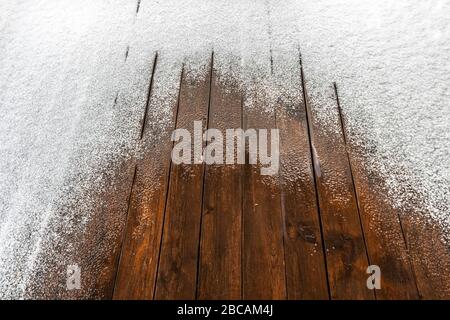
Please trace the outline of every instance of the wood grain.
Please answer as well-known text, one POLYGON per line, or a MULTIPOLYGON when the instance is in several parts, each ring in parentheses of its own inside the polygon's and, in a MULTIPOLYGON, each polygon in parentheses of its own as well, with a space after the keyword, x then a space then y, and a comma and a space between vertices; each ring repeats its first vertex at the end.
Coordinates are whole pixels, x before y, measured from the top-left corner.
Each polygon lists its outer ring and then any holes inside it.
MULTIPOLYGON (((201 240, 198 295, 198 299, 241 299, 241 253, 242 231, 241 227, 242 213, 242 165, 234 164, 215 164, 206 167, 201 240)), ((234 82, 220 79, 215 70, 213 70, 210 111, 209 116, 209 127, 220 130, 224 138, 225 146, 226 129, 242 128, 241 120, 242 116, 241 96, 234 82)))
MULTIPOLYGON (((243 299, 285 299, 287 296, 286 287, 283 232, 283 220, 281 206, 281 191, 278 174, 270 176, 261 176, 260 165, 252 165, 247 163, 244 168, 243 205, 243 299)), ((248 94, 247 99, 253 103, 244 106, 244 128, 263 129, 271 129, 276 128, 275 113, 272 106, 268 105, 269 101, 266 97, 261 96, 261 92, 256 85, 248 94)))
MULTIPOLYGON (((298 85, 292 84, 286 91, 290 93, 283 97, 280 92, 276 107, 276 120, 277 126, 280 131, 280 177, 282 193, 282 208, 284 220, 284 237, 285 249, 287 293, 289 299, 328 299, 329 297, 325 259, 315 185, 310 151, 308 129, 303 98, 300 76, 300 69, 298 63, 290 67, 298 72, 298 85)), ((280 58, 275 56, 273 60, 275 73, 277 73, 280 58)))
MULTIPOLYGON (((153 299, 154 291, 164 217, 170 162, 170 158, 172 143, 170 139, 172 130, 176 120, 178 103, 176 102, 171 106, 172 112, 172 118, 170 122, 173 126, 153 133, 149 123, 141 132, 143 138, 142 143, 146 148, 145 154, 137 163, 136 175, 129 204, 127 223, 123 243, 113 298, 118 299, 153 299)), ((157 101, 147 104, 147 110, 157 101)), ((143 123, 148 123, 144 116, 143 123)))
MULTIPOLYGON (((204 164, 178 164, 172 163, 170 177, 160 258, 155 294, 155 299, 196 299, 198 257, 202 208, 204 164)), ((203 128, 207 127, 211 74, 211 70, 199 79, 191 77, 188 72, 184 73, 181 84, 179 108, 176 127, 186 129, 192 133, 194 129, 194 121, 203 121, 203 128)), ((211 68, 213 62, 211 57, 211 68)))
MULTIPOLYGON (((302 71, 303 86, 305 101, 306 113, 308 118, 312 157, 316 181, 326 254, 329 284, 332 299, 375 299, 374 291, 367 288, 366 283, 367 276, 366 271, 369 264, 363 231, 361 225, 352 177, 343 135, 339 127, 332 127, 332 121, 329 125, 328 131, 324 130, 315 110, 318 106, 310 103, 306 89, 307 85, 302 71)), ((329 110, 338 118, 337 105, 335 110, 329 110)))
MULTIPOLYGON (((362 161, 356 161, 361 158, 357 157, 358 151, 354 149, 350 150, 350 146, 347 144, 347 149, 354 181, 360 214, 371 264, 379 266, 382 272, 381 290, 376 291, 377 299, 417 299, 419 296, 414 273, 404 237, 402 224, 399 219, 398 212, 389 205, 378 191, 383 183, 382 179, 374 175, 369 175, 367 171, 361 166, 362 161)), ((344 135, 344 140, 348 142, 346 127, 346 119, 342 112, 340 104, 337 86, 334 84, 335 97, 340 117, 339 121, 344 135)))

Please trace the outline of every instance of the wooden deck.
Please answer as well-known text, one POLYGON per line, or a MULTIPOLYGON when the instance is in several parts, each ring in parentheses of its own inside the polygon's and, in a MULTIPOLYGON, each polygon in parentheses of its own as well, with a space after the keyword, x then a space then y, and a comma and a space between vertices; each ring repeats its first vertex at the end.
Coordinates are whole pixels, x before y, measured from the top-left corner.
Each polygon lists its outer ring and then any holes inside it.
MULTIPOLYGON (((161 138, 124 178, 124 183, 129 183, 127 219, 122 237, 114 245, 118 248, 108 262, 110 266, 98 288, 105 298, 124 299, 389 299, 448 298, 449 275, 444 270, 436 276, 436 267, 423 262, 421 239, 431 244, 438 235, 397 214, 381 196, 372 191, 381 178, 367 175, 353 156, 359 151, 347 148, 346 123, 340 107, 338 86, 330 83, 335 109, 330 111, 336 118, 339 135, 331 135, 321 127, 307 93, 307 77, 304 73, 300 58, 297 66, 302 85, 296 89, 302 103, 292 106, 280 101, 273 112, 263 114, 256 108, 247 109, 235 82, 217 78, 213 54, 207 64, 210 69, 204 78, 192 80, 181 69, 178 101, 173 106, 173 127, 191 129, 195 120, 202 120, 205 127, 221 129, 232 128, 280 128, 280 172, 274 177, 261 176, 257 167, 252 165, 176 165, 171 162, 171 129, 159 134, 161 138), (366 285, 368 265, 378 265, 381 269, 381 290, 369 290, 366 285)), ((144 111, 141 140, 145 144, 153 133, 144 111)), ((158 60, 155 54, 146 110, 151 107, 153 82, 158 60)), ((446 249, 440 245, 434 252, 442 254, 446 249)))

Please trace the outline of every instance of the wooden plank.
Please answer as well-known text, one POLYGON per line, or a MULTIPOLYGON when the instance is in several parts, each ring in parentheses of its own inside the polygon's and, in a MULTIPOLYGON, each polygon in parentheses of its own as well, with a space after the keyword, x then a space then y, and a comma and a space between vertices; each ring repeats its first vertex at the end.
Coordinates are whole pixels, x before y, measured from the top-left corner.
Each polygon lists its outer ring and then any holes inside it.
MULTIPOLYGON (((282 190, 282 207, 285 224, 285 248, 287 292, 289 299, 328 299, 329 297, 326 268, 317 200, 309 143, 308 128, 306 119, 300 75, 300 70, 298 62, 289 67, 289 71, 297 74, 298 83, 293 81, 287 91, 287 96, 279 96, 276 108, 276 120, 280 133, 280 178, 282 190)), ((287 63, 287 59, 275 56, 274 63, 275 74, 287 69, 278 67, 282 63, 287 63)))
MULTIPOLYGON (((104 192, 109 196, 105 196, 97 202, 101 205, 100 213, 94 216, 94 224, 88 228, 94 229, 90 232, 97 235, 92 239, 88 239, 94 243, 100 244, 102 240, 108 239, 112 249, 111 254, 104 259, 102 265, 102 269, 97 277, 97 282, 94 288, 95 295, 109 299, 113 298, 116 279, 119 267, 118 263, 121 255, 127 223, 132 190, 136 177, 136 162, 134 158, 132 161, 125 161, 120 168, 122 173, 112 179, 109 183, 112 190, 104 192), (112 240, 110 235, 97 231, 107 229, 108 224, 110 229, 114 222, 104 217, 109 217, 113 213, 117 213, 123 211, 123 224, 116 230, 123 230, 112 240)), ((156 52, 150 68, 151 72, 147 95, 147 101, 144 107, 144 117, 148 106, 156 66, 157 56, 156 52)), ((82 250, 89 250, 92 252, 97 252, 94 247, 86 246, 82 250)), ((118 102, 118 92, 116 94, 113 105, 114 107, 118 102)), ((140 132, 142 130, 145 118, 141 120, 140 132)))
MULTIPOLYGON (((117 230, 124 230, 126 227, 128 205, 136 173, 134 161, 123 163, 121 170, 125 171, 110 182, 112 189, 107 191, 108 197, 104 197, 98 202, 102 204, 100 212, 94 219, 95 223, 89 228, 95 236, 92 240, 93 247, 87 246, 92 252, 96 252, 95 243, 100 244, 100 239, 110 238, 110 236, 101 232, 99 234, 98 230, 108 230, 113 222, 104 217, 109 217, 112 213, 122 213, 123 217, 123 225, 117 230)), ((97 278, 97 282, 95 286, 96 295, 106 299, 112 299, 114 288, 118 264, 117 263, 121 252, 123 237, 122 232, 114 239, 108 239, 112 249, 111 253, 107 258, 103 260, 103 267, 97 278)))
POLYGON ((420 298, 430 300, 446 300, 450 299, 450 252, 448 244, 444 241, 445 230, 431 221, 426 219, 424 214, 417 210, 421 208, 420 204, 411 204, 411 208, 405 212, 399 214, 402 222, 408 249, 412 260, 418 287, 420 298))
MULTIPOLYGON (((353 149, 351 153, 347 145, 347 153, 350 160, 352 174, 354 181, 359 208, 369 256, 371 263, 380 267, 382 274, 381 290, 376 291, 377 299, 417 299, 419 296, 414 274, 405 241, 401 222, 396 211, 388 205, 388 202, 383 200, 381 195, 377 191, 382 184, 382 179, 373 175, 369 175, 365 169, 361 166, 362 161, 358 161, 357 151, 353 149)), ((340 122, 345 140, 347 144, 346 131, 346 120, 342 113, 336 84, 334 84, 335 96, 340 118, 340 122)))
MULTIPOLYGON (((59 241, 52 246, 56 257, 60 257, 59 252, 67 251, 67 243, 73 242, 74 247, 69 249, 72 254, 71 261, 81 268, 81 288, 77 290, 67 290, 66 286, 67 278, 68 264, 53 260, 49 268, 44 270, 35 276, 30 284, 26 289, 26 294, 34 299, 111 299, 114 283, 116 258, 120 251, 121 241, 121 231, 125 225, 127 206, 127 200, 130 190, 134 167, 133 161, 124 161, 118 166, 112 165, 104 169, 104 184, 101 190, 93 190, 89 192, 95 206, 91 207, 93 214, 82 233, 71 234, 64 230, 68 226, 64 224, 55 229, 61 237, 59 241)), ((69 206, 59 208, 61 216, 70 211, 78 212, 76 206, 80 204, 74 203, 69 206)))
MULTIPOLYGON (((172 145, 170 138, 173 127, 169 126, 164 129, 158 128, 152 129, 150 122, 146 121, 147 116, 143 116, 143 128, 140 134, 143 139, 142 143, 146 149, 144 156, 138 161, 135 180, 129 204, 127 223, 126 227, 113 298, 118 299, 153 299, 154 289, 156 278, 157 265, 160 247, 168 180, 171 149, 172 145)), ((150 86, 148 100, 145 115, 158 101, 151 100, 153 93, 150 86)), ((173 115, 170 123, 175 124, 178 104, 176 101, 171 107, 173 115)))
MULTIPOLYGON (((199 272, 198 299, 241 299, 241 248, 242 192, 242 165, 236 164, 215 164, 206 166, 201 238, 199 272)), ((209 121, 209 127, 220 130, 224 138, 225 145, 226 129, 242 128, 242 99, 236 84, 229 78, 221 79, 217 72, 213 69, 209 121)))
MULTIPOLYGON (((170 182, 168 192, 162 243, 155 294, 155 299, 196 299, 198 257, 202 208, 204 164, 176 164, 172 162, 170 176, 170 182)), ((176 127, 186 129, 192 134, 194 130, 194 121, 202 121, 203 128, 207 127, 211 74, 211 70, 202 77, 192 77, 185 71, 181 83, 179 109, 176 127)), ((211 69, 213 61, 211 57, 211 69)))
MULTIPOLYGON (((284 253, 283 234, 283 221, 281 207, 281 191, 278 174, 270 176, 261 175, 259 165, 252 165, 247 163, 244 168, 243 203, 243 276, 243 299, 283 299, 287 298, 286 287, 284 253)), ((250 89, 246 98, 254 105, 244 104, 244 128, 265 129, 269 130, 276 128, 275 113, 268 104, 270 100, 263 93, 265 88, 258 88, 258 84, 250 89)), ((269 70, 266 76, 270 76, 269 70)), ((270 64, 267 69, 270 70, 270 64)))
MULTIPOLYGON (((310 135, 314 169, 316 181, 326 254, 328 275, 331 297, 333 299, 374 299, 374 291, 367 288, 366 283, 367 276, 366 271, 369 264, 363 231, 361 225, 349 163, 347 156, 343 135, 339 127, 330 122, 326 131, 315 112, 315 105, 310 105, 302 67, 303 90, 310 135)), ((335 114, 338 121, 337 107, 333 110, 329 110, 330 114, 335 114)))

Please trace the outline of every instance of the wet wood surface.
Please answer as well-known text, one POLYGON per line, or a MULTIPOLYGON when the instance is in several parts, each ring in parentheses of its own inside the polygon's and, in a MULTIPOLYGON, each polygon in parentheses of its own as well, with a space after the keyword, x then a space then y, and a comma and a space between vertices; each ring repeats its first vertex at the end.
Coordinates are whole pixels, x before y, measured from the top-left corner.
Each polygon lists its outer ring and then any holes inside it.
MULTIPOLYGON (((238 299, 242 297, 241 260, 242 228, 242 165, 223 164, 223 165, 206 166, 205 173, 202 226, 201 227, 201 239, 199 263, 198 287, 197 298, 202 299, 238 299)), ((211 88, 209 127, 217 129, 225 136, 226 128, 240 128, 242 124, 242 99, 235 83, 223 83, 213 68, 211 88)))
MULTIPOLYGON (((262 175, 262 166, 249 164, 252 151, 249 147, 246 155, 249 159, 244 166, 243 199, 243 246, 242 250, 243 260, 242 270, 243 276, 243 299, 287 299, 283 233, 284 227, 281 205, 281 187, 279 183, 279 173, 272 175, 262 175)), ((246 130, 250 128, 266 129, 270 135, 270 130, 276 127, 276 115, 256 83, 254 88, 250 90, 248 97, 257 104, 250 107, 244 105, 243 114, 243 126, 246 130)), ((266 138, 270 146, 270 137, 266 138)), ((269 153, 273 151, 269 149, 269 153)))
MULTIPOLYGON (((204 164, 176 164, 172 162, 164 223, 157 281, 155 295, 155 299, 195 299, 196 295, 198 257, 203 196, 204 170, 204 164)), ((176 129, 187 129, 190 133, 194 132, 194 121, 201 121, 203 129, 207 127, 211 76, 211 71, 199 79, 192 79, 186 70, 183 74, 180 91, 180 96, 176 129)), ((194 144, 194 136, 191 143, 194 144)))
MULTIPOLYGON (((374 292, 368 289, 365 282, 366 276, 366 270, 369 263, 364 236, 361 224, 350 167, 345 149, 346 148, 342 133, 334 128, 331 122, 327 132, 323 129, 314 112, 314 105, 310 104, 307 92, 304 85, 305 108, 308 120, 313 164, 323 233, 325 254, 327 261, 327 267, 331 298, 338 299, 354 298, 359 299, 374 299, 374 292)), ((302 72, 303 84, 307 80, 302 72)))
MULTIPOLYGON (((189 72, 189 66, 180 67, 180 82, 177 102, 173 104, 172 126, 159 133, 159 142, 149 146, 144 158, 137 161, 134 172, 130 174, 127 222, 119 248, 113 257, 104 287, 105 296, 117 299, 408 299, 448 297, 448 276, 439 279, 439 271, 448 269, 449 262, 445 259, 438 264, 428 264, 422 257, 436 249, 444 258, 449 256, 448 250, 439 239, 437 230, 401 215, 388 204, 379 188, 380 178, 366 173, 359 160, 360 151, 349 146, 346 118, 341 107, 336 84, 329 84, 329 126, 325 128, 316 113, 320 107, 308 96, 308 80, 303 71, 300 59, 292 69, 297 68, 298 76, 293 96, 278 96, 273 100, 266 98, 258 86, 258 80, 244 92, 235 79, 222 77, 215 68, 213 55, 205 64, 207 71, 194 77, 189 72), (275 175, 261 175, 261 165, 248 164, 250 149, 245 150, 246 164, 176 164, 171 161, 171 129, 182 128, 193 131, 194 121, 201 121, 203 128, 216 128, 225 136, 226 129, 279 129, 280 143, 280 169, 275 175), (381 270, 381 290, 367 287, 368 265, 378 265, 381 270), (431 240, 424 239, 431 234, 431 240)), ((271 80, 279 62, 276 56, 268 63, 267 78, 271 80)), ((142 143, 153 133, 143 116, 142 143)))
MULTIPOLYGON (((287 295, 287 299, 329 299, 329 292, 325 258, 324 254, 321 221, 319 214, 310 146, 310 140, 306 112, 304 105, 303 89, 301 85, 301 73, 299 60, 291 66, 298 76, 297 84, 291 84, 293 94, 283 98, 280 93, 275 106, 277 128, 280 130, 280 178, 283 221, 287 295)), ((279 69, 280 60, 276 56, 273 61, 275 76, 279 69)))
MULTIPOLYGON (((375 190, 377 185, 381 184, 380 179, 372 175, 368 175, 360 166, 359 162, 350 153, 347 146, 347 154, 350 161, 349 163, 355 189, 358 207, 364 232, 368 257, 372 264, 376 264, 383 272, 383 290, 377 290, 376 295, 377 299, 418 299, 419 297, 414 271, 412 267, 403 231, 403 227, 398 215, 380 196, 375 190)), ((345 126, 346 122, 343 116, 339 100, 337 84, 333 86, 337 109, 339 116, 339 122, 345 143, 347 140, 345 126)))
MULTIPOLYGON (((160 252, 162 231, 163 227, 170 168, 172 143, 171 142, 171 128, 159 133, 159 145, 150 145, 143 158, 136 163, 135 175, 128 206, 128 214, 118 266, 116 270, 117 276, 115 282, 113 298, 118 299, 153 299, 160 252)), ((152 134, 152 128, 146 125, 147 121, 145 115, 154 102, 152 98, 152 87, 149 86, 148 100, 142 121, 143 125, 140 133, 143 143, 148 145, 146 138, 152 134)), ((176 122, 178 106, 177 102, 171 106, 173 112, 172 121, 172 130, 176 122)), ((157 68, 156 61, 156 55, 153 68, 157 68)))

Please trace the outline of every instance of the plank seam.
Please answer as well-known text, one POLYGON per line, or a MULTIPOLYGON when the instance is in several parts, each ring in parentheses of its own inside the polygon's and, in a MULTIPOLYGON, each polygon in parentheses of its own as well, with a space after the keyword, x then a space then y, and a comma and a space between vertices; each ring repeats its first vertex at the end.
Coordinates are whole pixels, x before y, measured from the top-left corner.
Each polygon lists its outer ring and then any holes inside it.
POLYGON ((136 12, 136 16, 137 15, 140 9, 141 0, 137 0, 136 12))
POLYGON ((317 207, 320 226, 321 239, 323 252, 324 256, 324 261, 325 267, 327 274, 326 280, 327 284, 327 289, 330 301, 332 299, 331 290, 329 282, 328 266, 327 261, 326 248, 324 236, 323 225, 321 214, 320 204, 319 199, 317 182, 316 175, 316 170, 314 165, 313 150, 310 125, 309 112, 306 88, 304 75, 303 64, 301 54, 300 52, 299 55, 300 70, 301 78, 301 82, 303 94, 303 98, 307 125, 307 129, 309 145, 310 149, 311 161, 311 165, 313 173, 313 178, 315 190, 316 202, 317 207))
POLYGON ((150 102, 151 93, 153 85, 155 71, 156 69, 157 60, 158 56, 157 50, 154 57, 152 71, 150 80, 148 92, 145 109, 144 112, 143 121, 140 134, 139 140, 142 140, 143 138, 144 133, 146 125, 147 119, 148 110, 150 102))
MULTIPOLYGON (((204 198, 206 170, 206 164, 203 162, 202 190, 201 199, 201 208, 200 223, 198 241, 197 261, 196 276, 196 285, 195 298, 197 301, 199 292, 200 280, 200 276, 199 278, 201 264, 200 266, 201 242, 202 228, 204 209, 204 198)), ((210 67, 209 84, 208 103, 206 119, 206 131, 209 127, 210 114, 211 104, 211 97, 212 81, 214 58, 214 51, 212 51, 211 56, 210 67)), ((206 139, 205 146, 209 143, 206 139)))
POLYGON ((114 286, 113 289, 112 296, 113 298, 117 288, 117 279, 119 271, 120 263, 122 259, 124 247, 126 239, 126 235, 130 217, 131 199, 136 180, 137 172, 137 164, 135 164, 134 168, 134 172, 133 176, 130 190, 129 195, 127 201, 127 209, 126 220, 123 232, 122 231, 121 244, 120 249, 119 256, 115 264, 114 286))
MULTIPOLYGON (((364 229, 361 218, 360 211, 360 202, 356 187, 356 184, 354 180, 353 169, 350 154, 348 148, 348 142, 344 124, 344 120, 343 116, 336 82, 333 83, 333 84, 339 115, 342 133, 343 133, 344 142, 349 164, 350 168, 351 177, 355 194, 355 197, 357 202, 358 212, 363 233, 364 242, 366 242, 364 235, 364 229)), ((416 290, 420 299, 421 295, 418 286, 414 267, 409 255, 407 242, 402 223, 400 216, 397 213, 399 224, 401 231, 404 244, 408 254, 408 261, 411 269, 416 290)), ((368 255, 369 264, 371 264, 370 260, 368 255)), ((376 292, 374 289, 374 293, 376 297, 376 292)), ((367 243, 366 248, 367 250, 367 243)))
MULTIPOLYGON (((159 269, 161 253, 165 224, 166 216, 166 212, 170 187, 172 162, 171 157, 169 163, 167 183, 165 198, 164 211, 163 217, 161 234, 159 246, 158 256, 155 273, 155 278, 153 292, 153 300, 155 299, 156 293, 157 284, 159 269)), ((184 62, 182 66, 180 78, 178 94, 176 112, 175 111, 174 127, 176 127, 178 120, 178 115, 180 102, 181 90, 182 83, 184 72, 184 62)), ((173 146, 175 142, 173 142, 172 145, 173 146)))
MULTIPOLYGON (((241 250, 240 255, 241 267, 241 280, 241 299, 245 298, 244 297, 244 195, 245 173, 245 167, 241 167, 240 170, 241 179, 240 183, 241 193, 241 244, 240 242, 241 250)), ((242 92, 241 95, 241 127, 244 131, 244 98, 242 92)))
MULTIPOLYGON (((351 179, 353 188, 353 192, 355 197, 356 202, 359 221, 366 253, 367 260, 370 266, 372 265, 368 250, 367 241, 365 235, 364 227, 362 222, 360 210, 359 198, 356 191, 356 186, 354 178, 352 164, 351 164, 349 151, 348 149, 347 138, 343 122, 342 112, 339 99, 336 82, 333 82, 333 85, 336 101, 338 111, 341 130, 343 137, 345 149, 346 151, 347 159, 349 166, 351 179)), ((374 294, 376 300, 377 298, 376 289, 373 289, 374 294)))
POLYGON ((124 62, 126 62, 128 58, 130 46, 128 44, 126 48, 124 62))
MULTIPOLYGON (((287 275, 286 256, 286 239, 285 241, 286 233, 286 215, 284 202, 285 196, 285 192, 283 186, 283 175, 278 171, 278 179, 280 187, 280 207, 281 211, 282 231, 283 253, 284 264, 285 294, 286 299, 288 299, 289 295, 287 275)), ((273 68, 274 62, 272 49, 270 49, 270 55, 271 73, 273 77, 273 68)), ((274 111, 275 125, 278 130, 277 108, 275 106, 274 111)), ((280 160, 281 162, 281 155, 280 160)))

